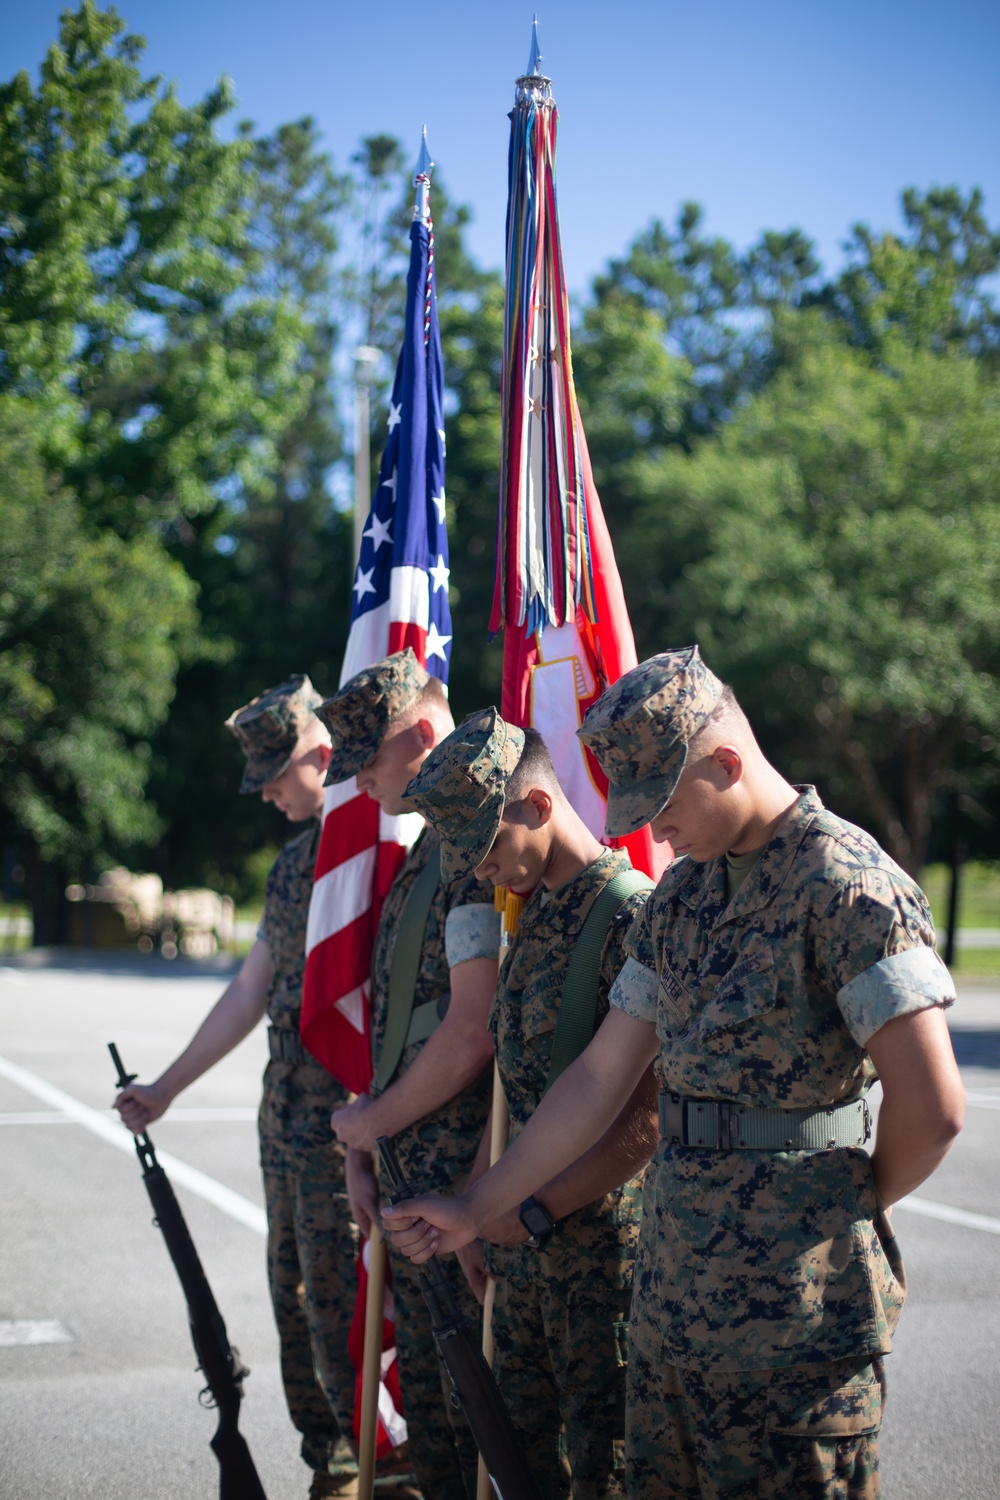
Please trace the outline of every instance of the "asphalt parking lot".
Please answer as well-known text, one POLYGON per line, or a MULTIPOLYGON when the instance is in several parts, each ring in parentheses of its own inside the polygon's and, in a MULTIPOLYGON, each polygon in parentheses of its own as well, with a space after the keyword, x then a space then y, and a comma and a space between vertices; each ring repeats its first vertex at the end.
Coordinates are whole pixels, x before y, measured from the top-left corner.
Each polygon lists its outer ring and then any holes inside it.
MULTIPOLYGON (((0 1494, 7 1500, 198 1500, 217 1494, 217 1465, 208 1445, 215 1419, 202 1408, 180 1289, 150 1212, 130 1139, 108 1112, 115 1085, 106 1042, 116 1040, 128 1069, 150 1078, 176 1053, 225 982, 225 968, 113 956, 28 954, 0 965, 0 1494)), ((968 983, 951 1017, 954 1043, 970 1098, 966 1128, 946 1162, 915 1198, 895 1210, 911 1287, 889 1367, 890 1400, 883 1441, 883 1495, 889 1500, 996 1500, 1000 1454, 1000 986, 968 983)), ((177 1192, 231 1336, 251 1370, 241 1422, 270 1500, 296 1500, 309 1490, 279 1386, 276 1339, 265 1289, 263 1215, 254 1119, 266 1047, 260 1028, 227 1059, 191 1089, 153 1133, 157 1149, 203 1175, 174 1174, 177 1192)))

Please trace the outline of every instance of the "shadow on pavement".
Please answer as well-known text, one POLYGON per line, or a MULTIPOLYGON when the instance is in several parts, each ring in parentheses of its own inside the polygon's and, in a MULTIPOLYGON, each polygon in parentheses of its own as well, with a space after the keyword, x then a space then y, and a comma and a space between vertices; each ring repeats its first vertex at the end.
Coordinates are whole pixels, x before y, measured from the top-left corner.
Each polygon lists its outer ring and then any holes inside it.
POLYGON ((9 955, 0 956, 0 966, 29 972, 34 970, 84 972, 100 974, 140 976, 147 979, 175 979, 183 977, 214 977, 233 973, 240 967, 241 957, 228 953, 221 953, 206 959, 193 959, 180 955, 171 961, 158 954, 145 955, 134 950, 40 947, 9 955))
POLYGON ((1000 1069, 1000 1031, 989 1030, 955 1029, 950 1033, 956 1060, 960 1066, 1000 1069))

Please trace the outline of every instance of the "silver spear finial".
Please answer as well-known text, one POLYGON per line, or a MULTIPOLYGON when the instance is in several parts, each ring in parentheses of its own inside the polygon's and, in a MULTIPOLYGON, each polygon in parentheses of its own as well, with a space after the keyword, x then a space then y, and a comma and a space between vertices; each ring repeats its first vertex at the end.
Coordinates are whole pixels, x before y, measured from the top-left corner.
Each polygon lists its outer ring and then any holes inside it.
POLYGON ((528 65, 526 71, 526 76, 535 77, 542 76, 541 64, 542 58, 538 38, 538 16, 534 13, 532 25, 532 39, 528 65))
POLYGON ((429 212, 429 192, 430 174, 434 164, 428 150, 426 124, 422 131, 421 145, 413 181, 417 189, 416 201, 414 208, 414 218, 427 219, 429 212))
POLYGON ((551 79, 542 72, 542 55, 538 38, 538 19, 536 13, 533 18, 531 46, 526 73, 516 80, 517 98, 521 100, 530 97, 537 103, 551 98, 551 79))

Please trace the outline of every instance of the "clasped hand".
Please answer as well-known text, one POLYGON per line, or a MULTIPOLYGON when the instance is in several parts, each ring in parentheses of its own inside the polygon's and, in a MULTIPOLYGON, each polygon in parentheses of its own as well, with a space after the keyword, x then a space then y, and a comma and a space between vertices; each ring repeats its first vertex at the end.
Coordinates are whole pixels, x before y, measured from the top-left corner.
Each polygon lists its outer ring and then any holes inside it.
POLYGON ((460 1200, 433 1195, 425 1195, 396 1205, 382 1207, 383 1229, 391 1237, 393 1245, 416 1264, 422 1264, 436 1254, 458 1249, 477 1237, 477 1227, 468 1215, 463 1217, 460 1200))
POLYGON ((361 1094, 351 1103, 332 1112, 330 1121, 332 1130, 339 1140, 351 1148, 361 1151, 372 1151, 375 1147, 376 1136, 379 1132, 373 1114, 375 1103, 367 1094, 361 1094))

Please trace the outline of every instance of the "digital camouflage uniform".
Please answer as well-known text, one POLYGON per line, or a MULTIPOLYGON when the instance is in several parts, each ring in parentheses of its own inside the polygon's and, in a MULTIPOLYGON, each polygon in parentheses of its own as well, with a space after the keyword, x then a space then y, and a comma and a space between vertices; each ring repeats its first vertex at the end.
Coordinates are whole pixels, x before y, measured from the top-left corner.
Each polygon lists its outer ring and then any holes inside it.
MULTIPOLYGON (((877 1200, 862 1126, 857 1145, 813 1150, 710 1149, 663 1139, 646 1176, 631 1329, 628 1435, 631 1492, 642 1497, 816 1500, 878 1496, 878 1430, 884 1403, 883 1364, 906 1290, 902 1265, 892 1228, 877 1200)), ((953 999, 952 981, 934 951, 934 928, 922 893, 868 835, 825 810, 813 788, 803 788, 739 890, 727 901, 725 861, 675 860, 644 907, 626 942, 629 958, 612 991, 611 1003, 655 1026, 661 1047, 656 1070, 667 1095, 747 1106, 732 1129, 752 1129, 754 1110, 826 1109, 860 1098, 876 1077, 865 1043, 888 1019, 953 999)), ((684 761, 670 741, 675 694, 686 741, 708 717, 722 689, 693 650, 645 662, 600 700, 601 722, 581 731, 614 781, 608 824, 621 833, 648 820, 668 801, 684 761), (621 721, 620 758, 603 753, 621 721)))
MULTIPOLYGON (((416 1472, 426 1497, 460 1500, 463 1493, 473 1493, 479 1456, 464 1419, 442 1395, 451 1385, 440 1369, 428 1312, 417 1279, 417 1267, 390 1245, 397 1347, 404 1404, 416 1472), (455 1461, 456 1447, 464 1480, 461 1485, 455 1461)), ((406 1179, 421 1190, 452 1194, 460 1189, 471 1168, 489 1111, 492 1086, 488 1069, 481 1078, 393 1139, 406 1179)), ((449 914, 479 907, 494 932, 493 953, 498 947, 498 920, 492 906, 493 890, 468 876, 439 884, 428 917, 413 1005, 446 1000, 450 993, 450 966, 445 936, 449 914)), ((439 844, 436 834, 425 829, 393 883, 380 918, 373 963, 373 1055, 378 1058, 384 1034, 390 965, 402 909, 416 878, 439 844)), ((475 1327, 481 1322, 481 1310, 454 1256, 441 1260, 460 1305, 475 1327)), ((405 1048, 394 1080, 411 1066, 424 1043, 405 1048)), ((452 962, 483 954, 477 951, 452 950, 452 962)))
MULTIPOLYGON (((305 1053, 301 1062, 268 1061, 259 1118, 261 1155, 268 1219, 268 1270, 271 1296, 280 1337, 282 1376, 292 1422, 302 1434, 302 1455, 313 1468, 325 1468, 342 1434, 352 1438, 355 1373, 347 1349, 357 1287, 356 1244, 345 1184, 346 1148, 331 1137, 330 1113, 349 1101, 349 1092, 305 1053)), ((274 973, 267 1004, 268 1022, 294 1037, 298 1034, 307 917, 320 828, 318 821, 281 850, 268 877, 265 910, 257 936, 268 945, 274 973)))
MULTIPOLYGON (((330 1137, 329 1113, 347 1102, 349 1093, 303 1050, 298 1040, 306 928, 320 826, 317 819, 282 848, 267 878, 264 914, 256 936, 267 945, 273 972, 266 1010, 271 1039, 283 1039, 290 1061, 270 1060, 265 1071, 259 1118, 260 1153, 268 1222, 268 1280, 279 1337, 282 1378, 291 1418, 302 1437, 302 1456, 311 1468, 325 1470, 331 1457, 342 1460, 350 1456, 355 1378, 347 1347, 356 1291, 356 1246, 344 1181, 345 1148, 330 1137)), ((306 677, 298 676, 260 696, 227 720, 248 758, 241 791, 255 793, 284 771, 320 697, 306 677)))
MULTIPOLYGON (((493 1318, 494 1372, 543 1495, 584 1500, 620 1493, 624 1441, 628 1311, 640 1212, 641 1176, 564 1218, 544 1248, 486 1246, 487 1262, 497 1281, 493 1318)), ((513 943, 503 965, 490 1019, 496 1055, 510 1114, 512 1139, 519 1133, 541 1100, 548 1080, 558 1013, 570 959, 593 901, 613 876, 631 867, 627 853, 609 850, 556 891, 537 890, 524 906, 513 943)), ((470 717, 430 755, 406 793, 445 838, 448 866, 462 870, 476 866, 492 846, 502 817, 507 781, 520 759, 525 737, 492 709, 470 717)), ((647 892, 626 897, 612 922, 601 952, 597 1020, 607 1015, 609 989, 624 959, 621 943, 647 892)))
MULTIPOLYGON (((397 1357, 413 1467, 426 1500, 462 1500, 475 1494, 478 1454, 465 1420, 449 1403, 450 1383, 438 1357, 429 1317, 413 1264, 390 1245, 397 1357)), ((338 781, 358 772, 372 758, 388 727, 411 704, 428 677, 408 648, 355 675, 319 712, 333 739, 334 754, 327 780, 338 781)), ((443 1015, 450 997, 450 969, 457 963, 498 952, 499 920, 493 909, 493 892, 470 876, 450 880, 444 871, 428 915, 414 995, 414 1007, 436 1002, 443 1015)), ((490 1107, 490 1076, 486 1069, 481 1078, 393 1139, 403 1171, 415 1189, 450 1193, 458 1190, 471 1168, 490 1107)), ((419 873, 440 848, 436 834, 427 829, 419 837, 394 880, 381 911, 372 962, 373 1054, 377 1062, 384 1039, 390 968, 402 913, 419 873)), ((441 1260, 457 1299, 474 1324, 481 1322, 481 1310, 453 1255, 441 1260)), ((424 1042, 406 1046, 388 1086, 411 1066, 424 1042)))
MULTIPOLYGON (((494 1371, 545 1497, 573 1495, 575 1500, 619 1494, 623 1461, 628 1314, 639 1225, 642 1175, 562 1219, 545 1247, 487 1247, 497 1284, 493 1323, 495 1347, 494 1371)), ((626 852, 610 850, 554 892, 537 890, 524 907, 490 1015, 496 1055, 511 1118, 511 1139, 515 1138, 539 1103, 546 1086, 562 990, 573 949, 594 898, 612 876, 631 866, 626 852)), ((597 1018, 607 1014, 609 989, 624 960, 623 939, 647 893, 627 897, 612 923, 601 955, 597 1018)))

